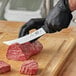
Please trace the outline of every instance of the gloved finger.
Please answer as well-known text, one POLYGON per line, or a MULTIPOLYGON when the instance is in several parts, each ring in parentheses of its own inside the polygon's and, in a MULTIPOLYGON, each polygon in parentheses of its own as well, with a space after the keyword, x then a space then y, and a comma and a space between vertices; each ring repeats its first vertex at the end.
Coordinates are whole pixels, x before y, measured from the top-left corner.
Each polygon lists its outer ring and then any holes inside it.
POLYGON ((19 37, 21 37, 27 34, 29 34, 29 31, 32 29, 37 29, 41 27, 44 23, 45 19, 43 18, 38 18, 36 19, 32 19, 23 26, 22 25, 21 29, 19 33, 19 37))
POLYGON ((21 37, 28 34, 29 32, 25 29, 27 28, 21 27, 19 34, 19 37, 21 37))

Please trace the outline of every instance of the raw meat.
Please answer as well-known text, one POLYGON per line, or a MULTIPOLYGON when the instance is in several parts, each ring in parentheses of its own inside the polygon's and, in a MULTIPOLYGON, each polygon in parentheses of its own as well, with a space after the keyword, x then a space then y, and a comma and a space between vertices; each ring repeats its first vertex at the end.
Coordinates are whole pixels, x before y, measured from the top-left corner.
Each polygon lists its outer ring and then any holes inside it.
POLYGON ((21 61, 27 60, 28 59, 32 56, 39 53, 42 49, 43 47, 41 43, 37 41, 36 41, 32 43, 30 43, 30 42, 22 44, 18 44, 18 43, 10 45, 8 48, 6 56, 8 59, 16 60, 21 61))
POLYGON ((33 75, 37 74, 38 70, 38 63, 33 60, 27 60, 27 61, 23 63, 20 69, 20 73, 22 74, 29 75, 33 75))
POLYGON ((0 61, 0 74, 5 73, 11 71, 11 69, 10 65, 3 61, 0 61))

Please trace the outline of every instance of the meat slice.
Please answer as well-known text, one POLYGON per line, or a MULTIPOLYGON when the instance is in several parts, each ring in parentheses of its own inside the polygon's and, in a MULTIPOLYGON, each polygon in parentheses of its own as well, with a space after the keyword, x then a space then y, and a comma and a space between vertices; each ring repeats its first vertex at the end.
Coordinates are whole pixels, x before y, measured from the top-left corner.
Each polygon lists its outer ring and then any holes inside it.
POLYGON ((18 44, 18 43, 10 45, 8 48, 6 56, 8 59, 16 60, 21 61, 27 60, 28 59, 32 56, 39 53, 42 49, 43 47, 41 43, 37 41, 36 41, 32 43, 30 43, 30 42, 22 44, 18 44))
POLYGON ((10 65, 3 61, 0 61, 0 74, 5 73, 11 71, 11 69, 10 65))
POLYGON ((38 63, 36 61, 32 60, 27 60, 27 61, 23 63, 20 69, 20 73, 22 74, 29 75, 36 75, 38 71, 38 63))

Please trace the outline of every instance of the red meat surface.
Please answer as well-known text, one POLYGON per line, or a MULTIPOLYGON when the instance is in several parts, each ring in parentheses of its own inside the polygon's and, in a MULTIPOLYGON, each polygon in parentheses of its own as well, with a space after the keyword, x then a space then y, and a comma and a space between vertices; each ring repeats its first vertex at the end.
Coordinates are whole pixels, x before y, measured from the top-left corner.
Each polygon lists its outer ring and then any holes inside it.
POLYGON ((20 69, 20 73, 22 74, 29 75, 36 75, 38 71, 38 63, 33 60, 27 60, 27 61, 23 63, 20 69))
POLYGON ((10 65, 3 61, 0 61, 0 74, 5 73, 11 71, 11 69, 10 65))
POLYGON ((43 47, 41 43, 37 41, 36 41, 32 43, 30 43, 30 42, 22 44, 18 44, 18 43, 10 45, 8 48, 6 56, 8 59, 16 60, 21 61, 27 60, 28 59, 32 56, 39 53, 42 49, 43 47))

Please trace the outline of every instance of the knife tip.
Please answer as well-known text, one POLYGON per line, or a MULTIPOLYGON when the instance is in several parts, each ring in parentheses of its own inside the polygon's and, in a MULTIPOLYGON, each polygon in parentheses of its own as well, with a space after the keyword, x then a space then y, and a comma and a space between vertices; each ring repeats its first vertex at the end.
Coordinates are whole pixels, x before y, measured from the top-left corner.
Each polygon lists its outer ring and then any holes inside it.
POLYGON ((5 42, 3 42, 3 44, 10 45, 9 43, 5 42))

